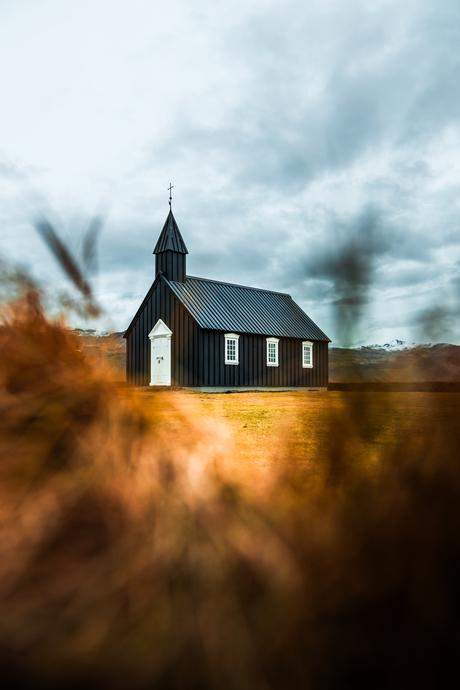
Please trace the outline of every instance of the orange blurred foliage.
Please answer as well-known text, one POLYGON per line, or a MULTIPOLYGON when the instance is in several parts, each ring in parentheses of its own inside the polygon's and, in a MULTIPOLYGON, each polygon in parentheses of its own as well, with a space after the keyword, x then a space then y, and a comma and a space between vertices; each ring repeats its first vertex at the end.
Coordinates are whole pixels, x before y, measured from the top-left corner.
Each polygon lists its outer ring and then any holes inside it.
POLYGON ((329 433, 321 450, 321 465, 313 471, 296 462, 294 445, 275 450, 284 460, 249 482, 229 462, 219 429, 181 407, 178 395, 162 393, 146 413, 139 391, 117 386, 105 370, 83 356, 77 336, 44 314, 37 291, 31 285, 23 297, 3 307, 0 337, 0 662, 4 687, 77 688, 253 689, 459 687, 460 468, 459 453, 460 427, 455 409, 447 408, 441 423, 414 435, 406 431, 371 473, 364 469, 356 450, 361 436, 379 432, 363 396, 353 395, 347 408, 330 412, 329 433), (179 416, 183 434, 171 436, 167 419, 179 416))

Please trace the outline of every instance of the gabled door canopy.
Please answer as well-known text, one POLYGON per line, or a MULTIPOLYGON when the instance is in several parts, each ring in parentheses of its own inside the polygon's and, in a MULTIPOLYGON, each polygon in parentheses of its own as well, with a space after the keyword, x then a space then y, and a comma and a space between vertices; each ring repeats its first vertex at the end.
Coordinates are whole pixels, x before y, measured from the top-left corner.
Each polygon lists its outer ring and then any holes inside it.
POLYGON ((148 336, 151 340, 156 337, 172 336, 172 332, 160 318, 151 331, 148 336))

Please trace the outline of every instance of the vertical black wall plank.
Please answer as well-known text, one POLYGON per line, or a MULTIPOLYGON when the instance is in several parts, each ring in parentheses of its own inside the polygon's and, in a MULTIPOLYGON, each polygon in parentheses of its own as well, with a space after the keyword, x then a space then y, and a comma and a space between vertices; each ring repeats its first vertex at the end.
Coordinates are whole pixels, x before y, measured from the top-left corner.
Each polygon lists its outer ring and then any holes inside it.
POLYGON ((163 273, 167 279, 176 282, 185 282, 186 276, 186 255, 177 253, 170 250, 168 250, 155 255, 155 274, 157 277, 159 270, 163 273))
POLYGON ((183 308, 186 325, 186 353, 187 385, 188 386, 192 385, 191 375, 192 373, 192 334, 191 321, 188 312, 183 308))
POLYGON ((210 334, 209 341, 209 385, 214 386, 215 384, 215 362, 217 354, 215 350, 215 334, 210 334))

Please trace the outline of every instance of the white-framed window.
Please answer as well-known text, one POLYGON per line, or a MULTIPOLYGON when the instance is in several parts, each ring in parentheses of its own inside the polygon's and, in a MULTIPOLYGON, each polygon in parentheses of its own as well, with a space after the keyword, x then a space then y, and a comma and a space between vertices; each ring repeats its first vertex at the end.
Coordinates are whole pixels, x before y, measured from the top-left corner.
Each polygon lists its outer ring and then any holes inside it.
POLYGON ((310 341, 304 341, 302 344, 302 364, 303 368, 313 368, 313 343, 310 341))
POLYGON ((224 335, 225 341, 225 364, 235 365, 239 365, 239 350, 238 345, 239 335, 232 333, 228 333, 224 335))
POLYGON ((279 366, 279 339, 275 338, 266 338, 267 350, 267 366, 279 366))

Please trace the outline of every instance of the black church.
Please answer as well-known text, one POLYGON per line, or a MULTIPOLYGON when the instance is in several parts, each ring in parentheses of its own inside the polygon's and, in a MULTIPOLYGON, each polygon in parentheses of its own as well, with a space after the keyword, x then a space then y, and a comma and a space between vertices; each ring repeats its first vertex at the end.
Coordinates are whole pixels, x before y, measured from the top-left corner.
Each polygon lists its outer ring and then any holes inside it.
POLYGON ((328 383, 328 338, 287 294, 186 275, 186 256, 188 252, 174 217, 171 208, 154 250, 155 260, 155 279, 124 335, 127 341, 127 382, 136 386, 177 386, 206 391, 247 390, 325 390, 328 383))

